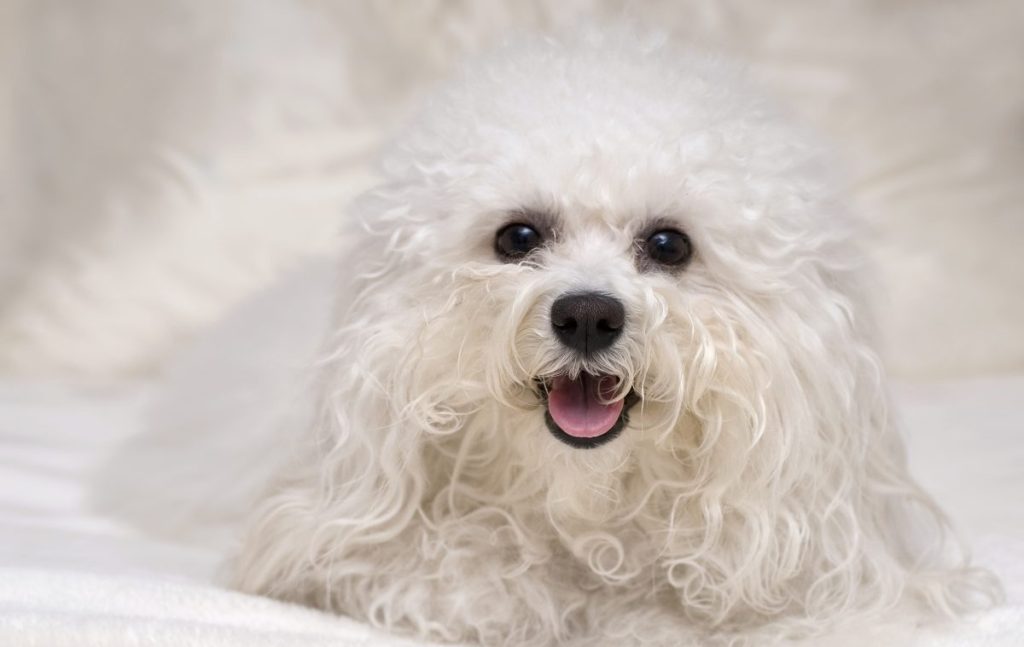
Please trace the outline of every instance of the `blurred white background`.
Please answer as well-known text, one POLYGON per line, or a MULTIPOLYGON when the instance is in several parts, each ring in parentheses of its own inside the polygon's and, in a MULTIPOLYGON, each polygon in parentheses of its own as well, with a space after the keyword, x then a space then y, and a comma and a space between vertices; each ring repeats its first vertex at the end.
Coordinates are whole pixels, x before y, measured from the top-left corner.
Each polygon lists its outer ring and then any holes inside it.
POLYGON ((737 59, 833 144, 850 180, 852 198, 875 231, 866 243, 879 261, 878 287, 891 371, 917 380, 1024 370, 1024 6, 1019 0, 886 0, 755 3, 727 0, 625 2, 609 0, 524 1, 462 0, 352 2, 348 0, 0 0, 0 315, 0 370, 8 373, 104 379, 153 371, 191 334, 304 256, 329 250, 346 200, 372 181, 373 154, 427 88, 462 59, 521 30, 564 30, 583 21, 630 19, 737 59))

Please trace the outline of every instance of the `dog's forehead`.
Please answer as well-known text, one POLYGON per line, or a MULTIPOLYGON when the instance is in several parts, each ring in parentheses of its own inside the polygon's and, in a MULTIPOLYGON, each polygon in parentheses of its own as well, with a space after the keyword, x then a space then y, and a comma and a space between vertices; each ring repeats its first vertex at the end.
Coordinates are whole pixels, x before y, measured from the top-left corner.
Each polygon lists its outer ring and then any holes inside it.
POLYGON ((684 221, 708 212, 716 201, 742 208, 742 204, 758 202, 751 193, 757 191, 762 180, 734 166, 733 155, 724 160, 711 158, 720 154, 721 145, 716 135, 698 132, 670 139, 642 141, 627 128, 617 125, 602 130, 584 127, 523 131, 521 141, 480 144, 492 147, 488 155, 459 172, 459 181, 452 184, 452 200, 467 199, 467 212, 472 218, 486 212, 501 220, 515 219, 520 214, 566 232, 603 229, 630 232, 652 221, 684 221))
POLYGON ((637 47, 546 45, 486 61, 438 94, 382 163, 392 218, 435 219, 450 239, 472 231, 476 239, 489 240, 490 230, 522 213, 547 213, 564 232, 609 230, 636 234, 641 224, 668 220, 691 234, 703 234, 732 245, 748 240, 751 254, 759 253, 757 242, 783 231, 809 231, 819 226, 816 213, 830 196, 830 184, 817 157, 817 148, 741 81, 736 71, 722 62, 666 50, 659 54, 637 53, 637 47), (402 205, 414 194, 421 205, 415 214, 402 205))
POLYGON ((568 222, 624 226, 642 216, 673 215, 694 200, 716 193, 732 202, 763 203, 770 185, 781 186, 786 166, 806 157, 801 138, 761 105, 761 98, 736 81, 736 72, 716 61, 678 55, 637 55, 632 47, 539 49, 483 62, 477 69, 439 95, 403 143, 392 163, 392 179, 398 184, 418 184, 446 193, 439 201, 470 201, 486 210, 540 208, 554 211, 568 222), (744 197, 759 191, 758 201, 744 197))
POLYGON ((584 232, 605 230, 620 231, 628 231, 646 220, 646 215, 639 210, 624 208, 617 208, 613 205, 608 205, 602 208, 594 208, 589 206, 566 204, 553 216, 558 227, 569 232, 584 232))

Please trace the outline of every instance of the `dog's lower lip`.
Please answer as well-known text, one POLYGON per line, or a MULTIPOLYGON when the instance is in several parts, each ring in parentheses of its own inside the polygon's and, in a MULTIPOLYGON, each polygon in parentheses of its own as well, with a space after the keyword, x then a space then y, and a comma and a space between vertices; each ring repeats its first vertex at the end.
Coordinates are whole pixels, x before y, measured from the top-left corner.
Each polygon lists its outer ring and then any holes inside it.
POLYGON ((549 389, 553 379, 543 379, 538 378, 537 382, 545 405, 544 419, 549 431, 559 440, 572 447, 584 449, 597 447, 605 444, 619 436, 629 422, 628 414, 631 409, 640 399, 638 395, 634 390, 630 390, 625 396, 621 412, 612 427, 602 434, 592 437, 581 437, 567 433, 556 422, 552 416, 548 402, 549 389))

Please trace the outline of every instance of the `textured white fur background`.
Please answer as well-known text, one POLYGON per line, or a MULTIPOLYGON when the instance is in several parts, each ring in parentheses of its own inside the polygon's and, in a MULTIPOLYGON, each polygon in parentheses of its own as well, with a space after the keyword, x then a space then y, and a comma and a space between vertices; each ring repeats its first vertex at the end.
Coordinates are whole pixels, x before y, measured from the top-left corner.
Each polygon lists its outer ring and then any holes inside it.
POLYGON ((925 378, 1024 370, 1024 13, 1020 0, 854 0, 750 2, 715 0, 628 2, 609 0, 458 0, 357 2, 348 0, 0 0, 0 266, 0 369, 19 373, 110 378, 158 367, 183 339, 303 256, 330 249, 344 201, 370 181, 374 150, 427 87, 459 60, 519 29, 563 30, 581 22, 628 18, 746 61, 756 77, 834 142, 847 168, 852 194, 873 227, 890 367, 902 377, 925 378))

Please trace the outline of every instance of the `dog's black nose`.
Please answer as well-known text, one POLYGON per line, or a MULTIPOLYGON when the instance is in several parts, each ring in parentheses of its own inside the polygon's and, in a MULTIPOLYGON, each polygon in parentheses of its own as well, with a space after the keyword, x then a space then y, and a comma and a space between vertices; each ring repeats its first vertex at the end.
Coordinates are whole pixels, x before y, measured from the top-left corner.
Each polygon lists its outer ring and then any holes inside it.
POLYGON ((551 309, 551 322, 557 337, 565 345, 586 355, 590 355, 610 346, 620 336, 625 320, 625 311, 621 302, 612 296, 591 292, 562 295, 554 302, 551 309))

